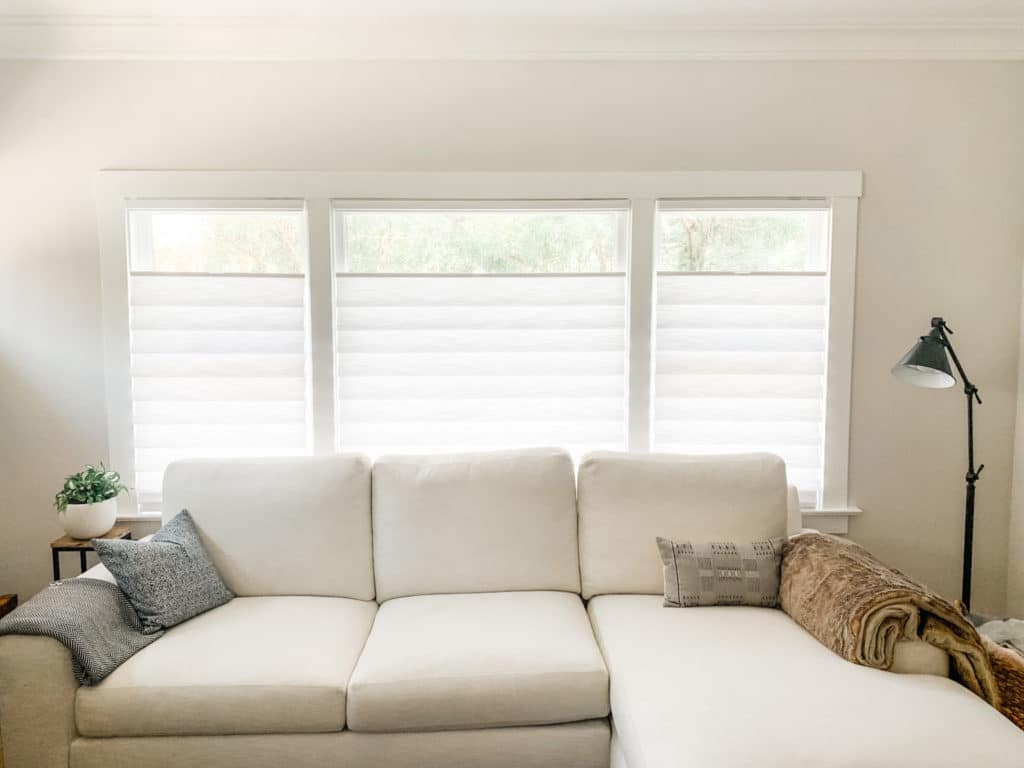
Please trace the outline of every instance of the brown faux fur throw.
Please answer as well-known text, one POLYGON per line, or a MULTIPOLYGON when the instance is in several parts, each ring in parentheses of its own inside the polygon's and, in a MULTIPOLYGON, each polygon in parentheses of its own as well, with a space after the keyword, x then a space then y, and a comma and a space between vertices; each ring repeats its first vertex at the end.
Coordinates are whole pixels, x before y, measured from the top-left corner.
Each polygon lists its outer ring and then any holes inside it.
POLYGON ((1000 711, 1020 728, 1024 730, 1024 657, 1014 651, 999 645, 986 637, 982 636, 984 646, 989 656, 1001 696, 1000 711))
POLYGON ((853 542, 810 532, 790 539, 784 547, 781 570, 780 601, 782 609, 823 644, 850 662, 885 670, 892 666, 896 642, 901 639, 920 639, 946 652, 952 658, 956 679, 997 708, 1001 705, 1000 691, 993 665, 978 633, 962 613, 947 601, 896 570, 884 565, 863 548, 853 542))

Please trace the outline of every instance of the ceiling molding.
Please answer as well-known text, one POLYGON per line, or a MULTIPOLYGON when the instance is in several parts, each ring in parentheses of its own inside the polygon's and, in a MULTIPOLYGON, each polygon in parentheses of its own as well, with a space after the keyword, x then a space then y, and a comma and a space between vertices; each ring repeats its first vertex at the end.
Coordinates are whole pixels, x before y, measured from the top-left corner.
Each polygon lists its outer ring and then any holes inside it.
POLYGON ((987 19, 792 20, 784 22, 713 20, 676 17, 651 18, 607 17, 319 17, 270 17, 14 16, 0 16, 0 59, 81 60, 212 60, 256 61, 363 60, 620 60, 1024 60, 1024 17, 987 19))

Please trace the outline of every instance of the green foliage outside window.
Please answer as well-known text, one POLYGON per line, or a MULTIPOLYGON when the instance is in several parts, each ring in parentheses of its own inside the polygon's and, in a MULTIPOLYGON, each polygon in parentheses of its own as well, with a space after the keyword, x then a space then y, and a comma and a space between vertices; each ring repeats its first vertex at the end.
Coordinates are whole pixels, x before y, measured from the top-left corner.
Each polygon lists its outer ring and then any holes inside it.
POLYGON ((302 248, 302 214, 279 212, 204 212, 200 213, 160 212, 152 215, 152 256, 148 269, 157 272, 194 272, 260 274, 303 274, 305 260, 302 248))
MULTIPOLYGON (((355 273, 419 273, 486 274, 611 272, 625 270, 622 234, 625 216, 615 211, 405 211, 348 211, 339 214, 335 223, 342 228, 340 269, 355 273)), ((658 268, 664 271, 697 272, 753 272, 824 271, 819 234, 811 231, 819 212, 793 211, 695 211, 664 211, 660 216, 658 268)), ((201 212, 154 212, 148 270, 159 272, 193 272, 263 274, 302 274, 305 270, 301 214, 293 212, 201 212)))
POLYGON ((443 212, 356 212, 342 214, 344 231, 344 271, 361 273, 569 273, 623 271, 625 266, 616 262, 619 251, 619 214, 606 212, 514 212, 447 211, 443 212))
POLYGON ((817 254, 812 254, 809 242, 809 218, 804 212, 773 212, 741 213, 689 211, 663 213, 661 217, 659 269, 666 271, 693 272, 714 271, 729 272, 822 271, 824 266, 814 264, 817 254))

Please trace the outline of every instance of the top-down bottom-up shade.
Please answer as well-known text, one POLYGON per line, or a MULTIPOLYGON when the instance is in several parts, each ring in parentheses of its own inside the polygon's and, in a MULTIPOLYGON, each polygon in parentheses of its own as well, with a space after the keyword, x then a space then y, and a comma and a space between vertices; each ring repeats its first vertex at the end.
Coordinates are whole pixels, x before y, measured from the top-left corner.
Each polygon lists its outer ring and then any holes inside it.
POLYGON ((459 451, 537 445, 561 446, 576 454, 598 448, 623 448, 625 443, 625 277, 620 273, 593 275, 390 275, 340 274, 337 279, 337 423, 339 448, 371 453, 459 451))
POLYGON ((670 273, 657 275, 656 360, 654 419, 654 450, 700 453, 771 451, 786 460, 789 482, 798 487, 802 505, 819 504, 822 485, 825 405, 827 278, 824 274, 735 274, 670 273))
POLYGON ((131 368, 134 416, 135 486, 141 509, 158 509, 163 471, 169 462, 178 458, 302 454, 308 451, 306 388, 305 281, 303 276, 160 274, 136 274, 131 277, 131 368))
MULTIPOLYGON (((562 446, 576 455, 594 449, 623 449, 626 443, 625 278, 622 273, 568 275, 338 275, 336 289, 336 416, 338 449, 370 453, 459 451, 534 445, 562 446)), ((176 457, 299 454, 309 451, 304 277, 141 274, 131 276, 131 364, 135 433, 135 486, 143 509, 157 508, 163 469, 176 457)), ((670 273, 658 275, 653 449, 688 453, 770 451, 782 456, 805 504, 820 502, 823 454, 827 284, 825 275, 722 275, 670 273)))

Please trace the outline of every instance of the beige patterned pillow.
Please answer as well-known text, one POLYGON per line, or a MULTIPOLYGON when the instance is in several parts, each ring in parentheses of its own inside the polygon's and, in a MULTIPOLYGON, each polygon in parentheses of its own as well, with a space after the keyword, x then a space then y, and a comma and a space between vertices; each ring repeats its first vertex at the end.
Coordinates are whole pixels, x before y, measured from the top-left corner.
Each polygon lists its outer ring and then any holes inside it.
POLYGON ((657 537, 657 543, 664 566, 664 607, 688 607, 722 605, 743 605, 763 607, 777 607, 779 603, 779 585, 783 538, 739 544, 733 542, 679 543, 657 537))

